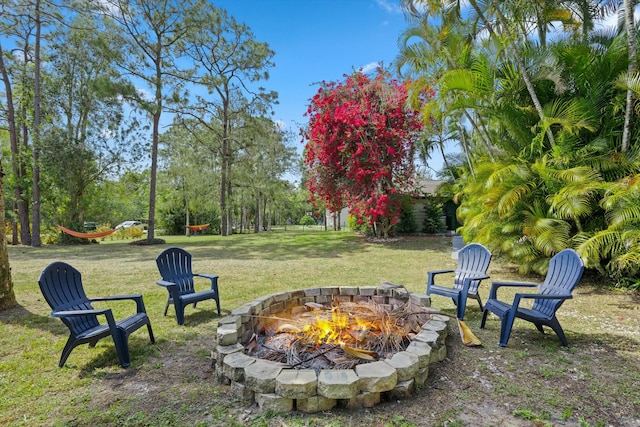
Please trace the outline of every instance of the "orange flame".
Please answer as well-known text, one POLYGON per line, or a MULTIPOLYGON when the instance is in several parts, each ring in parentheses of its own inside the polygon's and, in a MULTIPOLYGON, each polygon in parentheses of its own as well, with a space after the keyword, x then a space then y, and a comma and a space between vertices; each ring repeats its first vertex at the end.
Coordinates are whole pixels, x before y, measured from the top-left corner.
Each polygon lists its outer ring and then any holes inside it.
POLYGON ((348 313, 341 312, 335 307, 329 315, 316 314, 315 322, 309 323, 302 328, 301 339, 310 344, 340 344, 350 341, 355 341, 351 332, 356 331, 361 333, 379 329, 372 323, 361 319, 357 317, 351 318, 348 313))

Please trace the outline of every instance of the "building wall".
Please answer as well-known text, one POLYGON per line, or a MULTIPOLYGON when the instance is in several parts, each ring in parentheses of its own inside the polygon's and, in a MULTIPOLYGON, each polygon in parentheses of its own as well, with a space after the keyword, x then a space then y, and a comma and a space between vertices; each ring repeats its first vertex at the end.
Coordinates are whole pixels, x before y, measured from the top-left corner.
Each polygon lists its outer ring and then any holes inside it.
MULTIPOLYGON (((344 207, 339 214, 339 224, 338 222, 340 228, 346 228, 348 225, 347 221, 348 219, 349 211, 347 207, 344 207)), ((334 222, 334 214, 326 210, 325 215, 326 224, 328 229, 332 229, 334 222)))

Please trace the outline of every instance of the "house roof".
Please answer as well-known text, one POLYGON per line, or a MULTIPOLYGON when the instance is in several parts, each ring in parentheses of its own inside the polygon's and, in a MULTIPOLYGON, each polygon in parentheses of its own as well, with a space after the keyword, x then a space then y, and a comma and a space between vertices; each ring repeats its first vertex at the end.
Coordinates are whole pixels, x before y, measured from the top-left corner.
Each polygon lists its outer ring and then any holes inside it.
POLYGON ((435 195, 438 189, 445 181, 441 180, 421 179, 416 182, 417 189, 420 193, 427 194, 435 195))

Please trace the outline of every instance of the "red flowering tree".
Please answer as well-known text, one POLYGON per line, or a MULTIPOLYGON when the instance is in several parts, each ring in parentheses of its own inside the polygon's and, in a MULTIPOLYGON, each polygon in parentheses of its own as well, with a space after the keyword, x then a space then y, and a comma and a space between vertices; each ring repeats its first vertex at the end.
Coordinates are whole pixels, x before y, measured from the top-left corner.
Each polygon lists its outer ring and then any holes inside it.
POLYGON ((413 187, 414 166, 413 162, 414 142, 419 135, 422 126, 419 112, 407 107, 407 85, 392 79, 382 68, 378 68, 377 73, 372 77, 360 72, 347 76, 344 82, 325 82, 311 101, 306 115, 309 119, 308 127, 303 133, 306 143, 304 162, 308 170, 307 186, 314 198, 322 200, 325 206, 332 211, 338 211, 346 205, 360 223, 368 223, 378 237, 387 237, 390 229, 398 220, 401 206, 401 195, 413 187))

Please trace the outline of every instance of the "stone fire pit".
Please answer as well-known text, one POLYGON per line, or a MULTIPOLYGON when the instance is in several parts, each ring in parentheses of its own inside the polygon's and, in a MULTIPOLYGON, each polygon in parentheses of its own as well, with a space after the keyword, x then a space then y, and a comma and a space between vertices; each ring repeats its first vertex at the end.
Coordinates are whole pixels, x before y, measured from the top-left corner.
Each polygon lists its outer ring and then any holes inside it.
POLYGON ((404 287, 332 287, 312 288, 263 296, 232 311, 230 315, 219 320, 212 360, 218 381, 230 385, 232 394, 248 403, 255 402, 261 409, 282 412, 296 410, 307 413, 330 410, 336 406, 354 408, 372 407, 381 401, 407 397, 426 382, 430 364, 443 360, 446 356, 445 338, 447 334, 449 317, 430 307, 430 299, 426 295, 408 292, 404 287), (257 331, 259 319, 271 316, 291 315, 303 311, 306 303, 327 304, 334 302, 354 302, 369 301, 388 306, 390 310, 402 304, 414 305, 422 310, 426 307, 431 314, 429 319, 404 350, 384 359, 358 365, 353 369, 294 369, 282 364, 250 356, 246 352, 246 346, 257 331))

